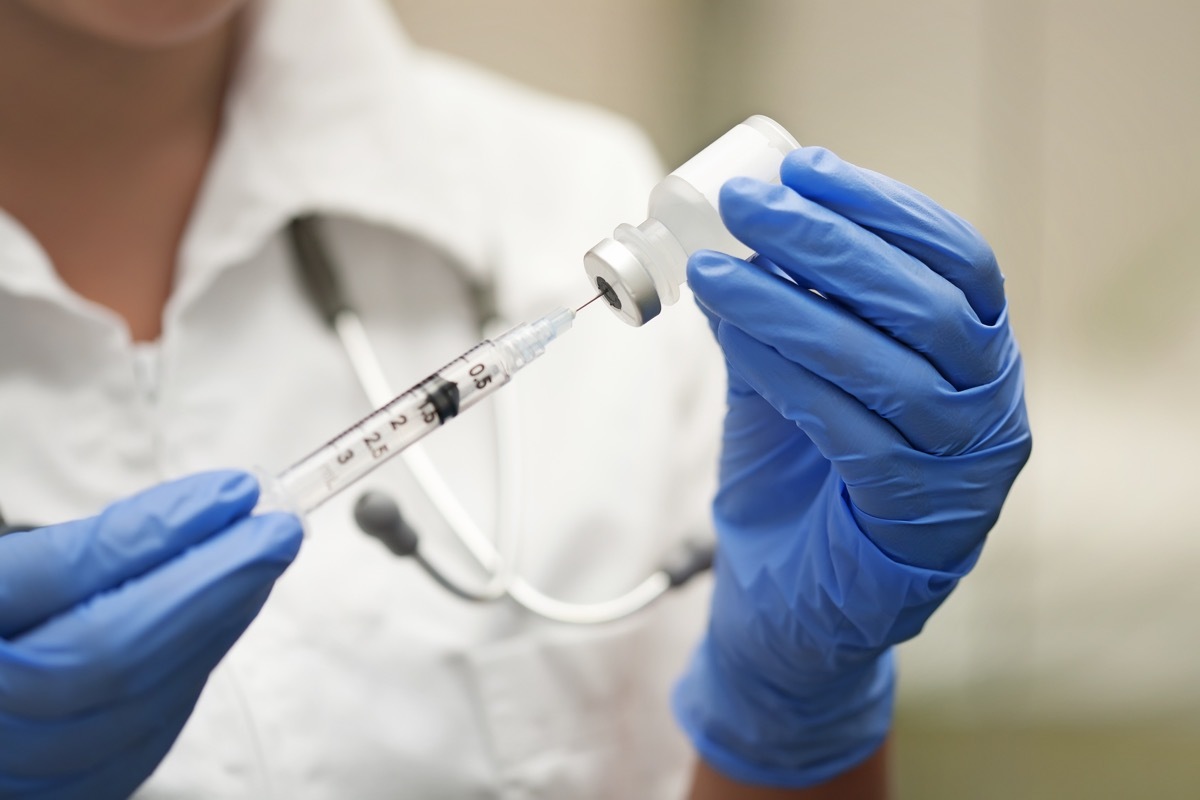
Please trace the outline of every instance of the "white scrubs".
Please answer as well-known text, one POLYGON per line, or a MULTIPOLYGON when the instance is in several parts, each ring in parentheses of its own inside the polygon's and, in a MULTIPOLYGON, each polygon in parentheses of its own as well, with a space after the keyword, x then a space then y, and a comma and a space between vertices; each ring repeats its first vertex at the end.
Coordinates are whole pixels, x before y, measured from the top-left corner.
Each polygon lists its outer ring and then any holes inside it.
MULTIPOLYGON (((342 352, 299 286, 282 229, 294 215, 314 211, 394 385, 403 389, 480 339, 473 289, 489 288, 503 313, 516 322, 589 297, 580 255, 620 222, 640 222, 659 167, 642 137, 625 123, 592 109, 552 100, 407 44, 382 1, 277 0, 264 5, 251 31, 230 97, 222 138, 183 245, 160 342, 137 347, 120 318, 72 293, 19 223, 0 213, 0 504, 8 518, 45 524, 94 513, 106 503, 167 478, 209 468, 235 466, 280 470, 370 410, 342 352)), ((591 629, 539 622, 506 603, 483 607, 463 603, 353 527, 350 510, 360 485, 312 515, 304 548, 252 627, 217 670, 175 748, 139 794, 144 797, 415 798, 678 798, 691 755, 671 719, 665 697, 704 621, 704 589, 684 590, 628 622, 591 629)), ((526 541, 520 567, 531 582, 560 598, 584 602, 610 598, 639 583, 679 536, 705 526, 722 399, 717 354, 699 313, 687 298, 642 329, 629 329, 597 305, 582 315, 576 328, 504 390, 521 396, 526 541)), ((481 407, 428 439, 431 455, 468 509, 490 530, 497 483, 491 415, 481 407)), ((397 461, 363 482, 394 494, 436 558, 467 579, 476 575, 397 461)))

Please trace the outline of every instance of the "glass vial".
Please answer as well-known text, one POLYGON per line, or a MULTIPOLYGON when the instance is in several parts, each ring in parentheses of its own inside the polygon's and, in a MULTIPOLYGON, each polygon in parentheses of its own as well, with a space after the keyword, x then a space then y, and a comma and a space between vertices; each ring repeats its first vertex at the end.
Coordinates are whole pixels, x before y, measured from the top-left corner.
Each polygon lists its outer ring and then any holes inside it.
POLYGON ((699 249, 717 250, 739 258, 751 257, 752 251, 728 232, 719 216, 718 203, 720 189, 729 178, 745 176, 778 183, 781 159, 800 145, 780 124, 765 116, 755 115, 730 130, 659 182, 651 191, 647 219, 636 227, 625 223, 617 227, 612 237, 604 239, 584 255, 584 267, 591 283, 603 292, 614 312, 627 323, 638 327, 659 314, 662 308, 675 302, 686 277, 686 259, 699 249))

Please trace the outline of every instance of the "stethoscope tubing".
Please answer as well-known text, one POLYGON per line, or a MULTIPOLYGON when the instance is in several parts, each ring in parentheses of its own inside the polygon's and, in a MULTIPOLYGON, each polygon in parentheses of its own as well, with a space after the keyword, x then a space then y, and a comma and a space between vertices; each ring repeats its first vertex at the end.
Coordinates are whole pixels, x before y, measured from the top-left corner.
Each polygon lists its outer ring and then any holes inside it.
MULTIPOLYGON (((399 454, 416 484, 489 579, 482 587, 468 588, 451 579, 422 553, 414 552, 417 561, 434 580, 455 595, 476 602, 490 602, 507 597, 531 614, 563 624, 589 625, 613 622, 637 613, 711 564, 712 552, 708 546, 687 541, 681 549, 685 564, 677 569, 661 567, 629 591, 610 600, 593 603, 566 602, 546 595, 516 572, 515 565, 521 539, 521 441, 516 389, 510 386, 492 398, 495 418, 498 486, 497 537, 493 543, 465 510, 419 442, 399 454)), ((396 396, 357 311, 343 291, 331 258, 320 237, 315 215, 294 219, 289 228, 296 265, 305 287, 326 322, 339 341, 369 403, 379 408, 396 396)), ((488 320, 483 318, 480 327, 487 328, 488 320)))
MULTIPOLYGON (((423 555, 418 561, 440 585, 458 596, 477 602, 489 602, 508 596, 521 607, 538 616, 561 623, 583 625, 613 622, 632 615, 654 602, 671 588, 670 578, 661 570, 655 571, 632 590, 611 600, 588 604, 568 603, 548 596, 513 571, 519 535, 519 502, 521 487, 518 422, 515 387, 510 386, 492 398, 497 439, 498 476, 501 483, 498 494, 499 543, 513 542, 505 553, 484 534, 450 488, 419 442, 398 455, 423 493, 488 577, 486 585, 472 590, 450 579, 423 555)), ((370 405, 378 408, 393 399, 395 395, 355 309, 343 305, 335 317, 333 327, 370 405)))

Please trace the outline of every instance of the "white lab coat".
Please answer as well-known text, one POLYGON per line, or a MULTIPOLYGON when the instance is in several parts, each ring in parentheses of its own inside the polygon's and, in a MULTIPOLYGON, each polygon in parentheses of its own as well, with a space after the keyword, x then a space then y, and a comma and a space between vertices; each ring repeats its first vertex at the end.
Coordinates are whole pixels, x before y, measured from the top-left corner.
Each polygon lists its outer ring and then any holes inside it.
MULTIPOLYGON (((501 311, 518 322, 589 296, 580 255, 620 222, 640 222, 658 165, 642 137, 625 123, 592 109, 552 100, 406 43, 383 2, 279 0, 263 5, 237 73, 218 150, 183 245, 160 342, 136 347, 119 317, 71 293, 19 223, 0 214, 0 506, 9 518, 43 524, 94 513, 104 504, 166 478, 217 466, 257 466, 276 473, 370 410, 339 346, 301 292, 281 229, 296 214, 314 210, 393 383, 403 389, 479 339, 469 287, 491 286, 501 311)), ((538 622, 505 603, 479 608, 456 599, 353 527, 349 509, 360 485, 312 515, 304 548, 251 628, 218 669, 175 748, 140 793, 144 797, 417 798, 646 798, 679 796, 690 755, 670 718, 665 697, 704 621, 704 589, 688 589, 628 623, 583 629, 538 622)), ((547 593, 578 602, 611 598, 639 582, 678 536, 706 523, 721 402, 717 352, 696 309, 687 298, 643 329, 629 329, 598 305, 581 316, 576 328, 504 390, 521 394, 526 506, 522 571, 547 593)), ((478 408, 427 440, 431 454, 469 510, 489 529, 497 482, 491 415, 478 408)), ((395 494, 436 557, 470 577, 469 563, 394 461, 363 482, 395 494)))

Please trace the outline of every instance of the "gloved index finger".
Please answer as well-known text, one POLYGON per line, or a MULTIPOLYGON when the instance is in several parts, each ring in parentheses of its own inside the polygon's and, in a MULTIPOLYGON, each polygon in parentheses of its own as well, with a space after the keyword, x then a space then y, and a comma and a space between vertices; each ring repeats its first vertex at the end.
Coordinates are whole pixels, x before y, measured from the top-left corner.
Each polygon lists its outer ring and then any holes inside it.
POLYGON ((1005 341, 1004 331, 982 323, 961 290, 928 266, 850 220, 805 197, 789 187, 736 177, 723 186, 720 197, 722 218, 732 234, 783 270, 794 283, 780 286, 780 299, 802 286, 816 290, 927 359, 950 385, 962 390, 991 382, 1000 366, 996 353, 1005 341))
POLYGON ((992 325, 1005 307, 1003 277, 992 250, 975 228, 925 195, 884 175, 850 164, 824 148, 805 147, 788 154, 781 166, 781 183, 807 198, 869 230, 881 239, 916 258, 961 290, 982 323, 992 325))
POLYGON ((0 540, 0 637, 10 638, 102 591, 108 590, 153 568, 250 513, 258 499, 258 483, 248 473, 216 470, 161 484, 113 504, 95 517, 9 535, 0 540))

